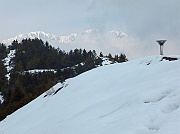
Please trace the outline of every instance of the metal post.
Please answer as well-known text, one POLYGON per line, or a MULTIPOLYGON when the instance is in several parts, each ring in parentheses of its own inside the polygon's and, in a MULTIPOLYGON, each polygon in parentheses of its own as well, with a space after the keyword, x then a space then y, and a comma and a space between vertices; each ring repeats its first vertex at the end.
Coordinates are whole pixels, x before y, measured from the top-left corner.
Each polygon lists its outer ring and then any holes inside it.
POLYGON ((166 41, 167 40, 158 40, 156 41, 160 46, 160 55, 163 55, 163 46, 166 41))
POLYGON ((163 45, 160 45, 160 55, 163 55, 163 45))

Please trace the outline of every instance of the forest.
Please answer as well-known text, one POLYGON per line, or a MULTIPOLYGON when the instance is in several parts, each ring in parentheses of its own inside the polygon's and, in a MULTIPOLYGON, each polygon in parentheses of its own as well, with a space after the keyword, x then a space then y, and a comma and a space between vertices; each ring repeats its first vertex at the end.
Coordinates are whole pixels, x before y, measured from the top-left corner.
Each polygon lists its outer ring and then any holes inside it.
POLYGON ((40 95, 45 92, 55 84, 58 82, 62 82, 69 78, 74 77, 84 72, 97 67, 102 66, 102 62, 103 62, 102 58, 105 57, 114 63, 118 62, 119 63, 128 61, 128 60, 125 54, 122 54, 113 56, 109 53, 108 55, 103 55, 103 53, 97 54, 95 50, 90 50, 88 51, 84 49, 79 49, 71 50, 67 53, 59 48, 55 48, 51 46, 48 42, 44 42, 40 39, 34 38, 36 39, 24 39, 20 42, 16 41, 17 40, 13 41, 11 45, 7 47, 5 44, 0 43, 0 93, 4 100, 3 103, 0 103, 0 121, 4 119, 8 115, 25 105, 40 95), (11 58, 10 65, 12 68, 9 73, 4 63, 4 59, 11 50, 15 50, 15 57, 11 58), (32 70, 35 69, 52 69, 56 71, 46 71, 34 73, 29 72, 28 70, 32 70), (8 73, 10 74, 10 79, 6 78, 8 73))

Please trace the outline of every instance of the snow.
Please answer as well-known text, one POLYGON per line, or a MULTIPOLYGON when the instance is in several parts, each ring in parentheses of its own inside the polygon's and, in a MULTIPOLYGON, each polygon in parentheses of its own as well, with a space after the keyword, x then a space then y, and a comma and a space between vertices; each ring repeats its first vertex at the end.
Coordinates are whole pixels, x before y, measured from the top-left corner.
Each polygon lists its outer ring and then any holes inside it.
MULTIPOLYGON (((100 32, 100 30, 96 29, 88 29, 90 30, 85 30, 85 31, 79 34, 75 33, 72 33, 68 35, 65 35, 61 36, 48 33, 42 31, 38 31, 32 32, 25 34, 18 34, 17 36, 7 39, 6 39, 1 42, 7 45, 11 45, 11 44, 14 40, 18 40, 16 41, 20 42, 24 39, 30 38, 31 39, 36 39, 34 38, 42 39, 44 41, 48 41, 51 45, 56 44, 58 43, 59 45, 55 45, 56 47, 60 45, 60 42, 61 43, 65 44, 73 42, 77 39, 75 38, 81 38, 81 36, 88 35, 86 36, 93 34, 93 33, 95 34, 100 32)), ((111 34, 116 36, 118 38, 122 38, 128 36, 125 33, 113 30, 109 32, 111 33, 111 34)))
POLYGON ((13 67, 9 64, 12 64, 10 63, 11 59, 15 57, 15 55, 16 51, 14 50, 10 50, 9 54, 7 56, 3 61, 5 62, 4 65, 6 66, 8 73, 11 69, 12 70, 13 67))
POLYGON ((114 62, 110 61, 110 59, 106 57, 101 57, 102 59, 102 66, 107 65, 114 64, 114 62))
POLYGON ((57 134, 73 134, 71 133, 80 134, 160 134, 176 134, 180 133, 180 82, 180 56, 172 56, 178 58, 178 60, 172 61, 162 60, 162 56, 153 56, 123 63, 112 64, 107 66, 102 66, 84 73, 73 78, 66 80, 63 84, 59 83, 52 88, 56 90, 63 88, 55 94, 44 97, 46 93, 43 94, 28 104, 7 117, 7 118, 0 123, 0 130, 5 134, 50 134, 48 133, 57 134))
POLYGON ((0 94, 0 104, 2 104, 4 100, 2 94, 1 96, 1 91, 0 94))
POLYGON ((93 50, 95 49, 97 53, 104 52, 102 53, 106 55, 110 53, 114 55, 123 52, 123 54, 126 50, 124 51, 122 48, 121 44, 124 44, 125 41, 129 39, 126 34, 120 31, 118 31, 112 30, 114 31, 95 29, 90 29, 82 32, 77 33, 71 32, 73 33, 67 34, 57 35, 41 31, 37 31, 23 34, 20 34, 14 37, 0 41, 1 42, 7 46, 7 47, 12 44, 13 41, 16 40, 20 43, 23 39, 33 39, 37 38, 40 39, 45 42, 47 41, 52 47, 57 48, 58 48, 67 52, 71 50, 78 49, 86 49, 86 51, 93 50))
MULTIPOLYGON (((10 72, 13 68, 13 66, 11 62, 11 59, 15 57, 16 50, 10 50, 10 51, 6 58, 2 60, 4 61, 4 66, 5 64, 8 74, 6 76, 8 79, 9 81, 10 77, 10 72)), ((29 70, 24 72, 28 72, 32 74, 41 72, 45 72, 50 71, 56 73, 56 70, 54 69, 32 69, 34 70, 29 70)))
POLYGON ((69 43, 73 41, 74 40, 75 40, 77 34, 72 34, 65 36, 58 36, 53 34, 42 32, 44 31, 35 31, 37 32, 32 32, 25 34, 20 34, 16 36, 2 41, 2 43, 7 44, 5 45, 10 45, 14 40, 18 40, 16 41, 20 42, 24 39, 31 38, 29 39, 34 39, 36 38, 44 40, 42 41, 47 41, 51 42, 52 41, 56 41, 60 43, 69 43))
POLYGON ((3 58, 4 64, 6 67, 8 74, 6 76, 8 79, 9 81, 10 77, 10 72, 13 68, 11 61, 11 59, 15 57, 16 50, 10 50, 9 54, 7 54, 7 56, 4 60, 3 58))
POLYGON ((32 74, 33 74, 41 72, 41 73, 44 72, 48 72, 48 71, 56 73, 57 71, 54 69, 32 69, 34 70, 29 70, 24 72, 28 72, 32 74))
POLYGON ((69 43, 75 40, 77 35, 78 34, 73 33, 73 34, 68 35, 70 36, 62 36, 58 38, 60 38, 59 42, 62 43, 69 43))

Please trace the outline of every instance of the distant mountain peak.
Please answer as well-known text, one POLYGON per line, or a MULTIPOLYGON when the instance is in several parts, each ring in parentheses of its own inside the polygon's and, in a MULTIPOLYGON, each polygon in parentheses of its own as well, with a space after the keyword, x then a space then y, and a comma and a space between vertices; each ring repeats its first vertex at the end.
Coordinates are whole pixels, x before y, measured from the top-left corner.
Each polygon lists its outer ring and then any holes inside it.
POLYGON ((56 35, 48 33, 46 33, 42 31, 37 31, 35 32, 31 32, 26 34, 28 35, 24 35, 30 38, 39 38, 39 39, 43 38, 56 39, 56 35))
POLYGON ((10 38, 6 40, 3 40, 2 43, 9 45, 15 40, 17 40, 19 42, 23 40, 23 39, 30 38, 32 39, 37 38, 42 39, 40 38, 45 39, 45 38, 54 39, 55 37, 55 35, 47 33, 40 31, 35 31, 37 32, 32 32, 25 34, 18 34, 17 36, 10 38))

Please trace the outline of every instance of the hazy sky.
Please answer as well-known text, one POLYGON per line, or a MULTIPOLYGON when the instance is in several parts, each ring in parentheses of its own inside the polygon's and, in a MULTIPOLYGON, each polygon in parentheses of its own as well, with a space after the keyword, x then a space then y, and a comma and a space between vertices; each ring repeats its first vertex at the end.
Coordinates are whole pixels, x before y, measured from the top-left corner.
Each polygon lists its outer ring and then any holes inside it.
POLYGON ((120 46, 130 55, 135 55, 136 52, 136 57, 140 57, 153 54, 159 54, 158 47, 155 41, 157 39, 167 39, 166 47, 164 48, 167 54, 180 54, 180 1, 178 0, 109 0, 0 0, 0 6, 1 4, 0 13, 0 40, 6 39, 15 36, 20 33, 27 33, 33 31, 43 31, 54 34, 60 35, 64 35, 69 34, 73 32, 78 33, 83 31, 87 29, 99 29, 103 31, 113 30, 113 29, 125 32, 127 34, 131 37, 129 41, 123 42, 125 46, 120 46))

